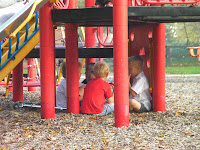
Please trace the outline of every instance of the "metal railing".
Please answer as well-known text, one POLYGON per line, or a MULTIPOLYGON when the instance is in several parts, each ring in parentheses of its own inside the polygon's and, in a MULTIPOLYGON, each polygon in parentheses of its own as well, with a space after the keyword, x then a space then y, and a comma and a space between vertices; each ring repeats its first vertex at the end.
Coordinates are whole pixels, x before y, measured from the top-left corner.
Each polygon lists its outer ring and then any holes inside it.
POLYGON ((63 0, 59 0, 58 3, 54 3, 53 5, 55 5, 53 6, 59 9, 67 9, 69 6, 69 0, 65 0, 63 3, 63 0))
POLYGON ((167 4, 171 4, 173 6, 180 6, 178 5, 183 4, 187 5, 192 4, 197 5, 200 0, 133 0, 129 3, 131 3, 131 6, 157 6, 167 4))
POLYGON ((188 50, 191 57, 200 57, 200 46, 198 47, 187 47, 188 50), (194 52, 195 48, 196 50, 196 55, 194 52))
POLYGON ((113 38, 109 44, 106 44, 107 40, 108 42, 109 34, 109 27, 107 27, 107 34, 105 40, 103 41, 104 40, 100 38, 100 28, 102 27, 97 27, 97 38, 100 44, 105 47, 113 47, 113 38))
MULTIPOLYGON (((39 27, 38 23, 39 17, 38 12, 36 12, 35 19, 35 26, 34 30, 31 34, 30 36, 29 34, 30 32, 29 31, 30 27, 29 29, 29 22, 27 22, 25 26, 26 26, 25 39, 23 43, 23 45, 22 43, 19 47, 20 37, 20 31, 17 32, 16 47, 14 52, 12 54, 12 40, 11 36, 8 40, 9 41, 8 54, 7 60, 2 64, 1 60, 2 61, 0 58, 0 71, 10 60, 14 60, 15 58, 15 56, 28 41, 39 31, 39 27)), ((1 44, 2 46, 2 41, 1 44)), ((32 17, 34 17, 33 15, 32 17)))

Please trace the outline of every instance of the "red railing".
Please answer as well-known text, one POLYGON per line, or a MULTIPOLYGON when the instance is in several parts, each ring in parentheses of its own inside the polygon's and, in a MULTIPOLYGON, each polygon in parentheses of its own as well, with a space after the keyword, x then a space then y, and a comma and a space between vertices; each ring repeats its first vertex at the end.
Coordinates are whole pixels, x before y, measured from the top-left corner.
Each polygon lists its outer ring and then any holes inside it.
POLYGON ((100 38, 100 27, 97 27, 97 38, 100 44, 105 47, 113 47, 113 38, 110 43, 111 44, 106 44, 107 41, 109 37, 109 27, 107 27, 107 35, 104 41, 100 38))
POLYGON ((197 5, 200 0, 129 0, 129 6, 157 6, 167 4, 171 4, 173 6, 177 6, 181 4, 186 4, 184 5, 192 4, 197 5))
POLYGON ((191 57, 200 57, 200 47, 187 47, 188 50, 191 57), (197 54, 194 54, 194 49, 197 49, 197 54))
POLYGON ((67 9, 69 5, 69 0, 65 0, 63 4, 63 0, 59 0, 59 2, 58 3, 54 3, 54 6, 58 8, 59 9, 67 9))
POLYGON ((192 4, 197 3, 200 1, 198 0, 142 0, 144 4, 157 4, 155 5, 164 4, 173 4, 171 5, 178 4, 192 4))

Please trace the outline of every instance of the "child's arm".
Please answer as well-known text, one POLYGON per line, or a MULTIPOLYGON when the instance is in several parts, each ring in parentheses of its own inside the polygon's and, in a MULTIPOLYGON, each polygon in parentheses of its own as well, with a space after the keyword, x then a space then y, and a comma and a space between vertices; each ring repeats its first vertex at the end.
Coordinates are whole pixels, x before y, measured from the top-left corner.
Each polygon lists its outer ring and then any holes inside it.
POLYGON ((129 90, 131 94, 133 97, 137 96, 137 94, 134 90, 133 91, 129 85, 129 90))
POLYGON ((109 83, 111 87, 112 93, 114 93, 114 83, 110 82, 112 83, 109 83))
POLYGON ((114 103, 114 94, 113 96, 107 99, 107 103, 114 103))
POLYGON ((129 91, 133 97, 137 96, 137 93, 133 90, 131 89, 131 85, 130 81, 131 75, 129 75, 129 91))
POLYGON ((79 101, 82 101, 84 93, 84 89, 86 85, 81 85, 83 86, 79 87, 79 101))

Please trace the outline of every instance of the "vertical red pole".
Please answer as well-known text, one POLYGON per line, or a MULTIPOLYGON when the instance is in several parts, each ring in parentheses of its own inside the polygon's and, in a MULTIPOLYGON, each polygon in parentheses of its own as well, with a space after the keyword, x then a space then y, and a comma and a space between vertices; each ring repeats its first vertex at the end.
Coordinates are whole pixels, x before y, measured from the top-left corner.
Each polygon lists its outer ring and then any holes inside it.
POLYGON ((113 49, 114 63, 114 82, 115 86, 114 90, 115 100, 115 125, 116 127, 129 126, 129 99, 128 78, 128 0, 116 0, 114 1, 113 12, 113 34, 114 40, 113 38, 114 46, 113 44, 114 51, 113 49))
MULTIPOLYGON (((94 48, 95 46, 95 27, 85 27, 85 46, 88 48, 94 48)), ((95 5, 95 0, 85 0, 85 5, 86 9, 88 7, 90 8, 95 5)), ((86 65, 90 63, 95 63, 95 58, 89 58, 91 59, 86 59, 86 65)))
POLYGON ((132 6, 132 0, 128 0, 128 6, 132 6))
MULTIPOLYGON (((99 27, 99 33, 98 33, 101 40, 103 41, 103 27, 99 27)), ((100 43, 100 41, 98 45, 100 48, 104 48, 103 47, 100 43)), ((103 61, 104 59, 103 58, 99 58, 99 61, 103 61)))
MULTIPOLYGON (((13 86, 9 87, 11 86, 9 86, 8 90, 11 91, 13 91, 13 86)), ((13 75, 13 71, 11 71, 11 78, 13 75)), ((13 83, 11 84, 13 85, 13 83)))
POLYGON ((39 13, 40 37, 40 61, 41 81, 41 117, 42 119, 55 118, 55 33, 53 27, 53 23, 51 19, 51 14, 52 4, 48 3, 41 8, 39 13))
MULTIPOLYGON (((69 113, 73 113, 78 114, 79 112, 79 82, 78 63, 78 38, 77 25, 71 24, 66 24, 65 26, 66 44, 66 68, 67 80, 66 84, 67 90, 67 112, 69 113)), ((69 8, 77 8, 77 0, 70 0, 70 3, 69 8)))
POLYGON ((13 87, 9 87, 8 89, 9 91, 13 91, 13 87))
MULTIPOLYGON (((30 66, 28 69, 28 78, 31 78, 27 80, 29 81, 28 82, 32 83, 30 82, 36 82, 36 77, 37 75, 35 63, 35 59, 31 58, 29 58, 27 59, 28 63, 28 66, 30 66)), ((28 91, 36 91, 36 87, 28 87, 28 91)))
POLYGON ((23 61, 21 61, 13 70, 13 102, 22 101, 23 101, 23 61))
POLYGON ((153 109, 155 112, 158 111, 166 111, 165 100, 165 25, 164 23, 162 24, 154 25, 153 30, 153 37, 152 35, 153 43, 153 61, 152 59, 153 67, 153 105, 153 109))

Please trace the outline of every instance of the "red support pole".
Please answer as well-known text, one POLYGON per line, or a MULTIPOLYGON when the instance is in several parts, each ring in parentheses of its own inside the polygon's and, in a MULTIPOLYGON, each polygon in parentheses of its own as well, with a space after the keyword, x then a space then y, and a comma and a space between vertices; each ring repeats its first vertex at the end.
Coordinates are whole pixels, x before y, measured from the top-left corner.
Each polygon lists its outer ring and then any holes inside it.
MULTIPOLYGON (((66 44, 66 53, 65 51, 66 57, 66 72, 67 80, 66 84, 67 90, 67 112, 70 113, 78 114, 79 112, 79 82, 78 63, 78 38, 77 25, 71 24, 66 24, 65 26, 66 44)), ((76 8, 77 6, 77 0, 70 0, 70 3, 69 8, 76 8)))
POLYGON ((114 1, 113 12, 113 43, 114 41, 113 45, 114 51, 113 49, 114 67, 114 86, 115 86, 114 90, 115 100, 115 125, 116 127, 129 126, 129 102, 128 75, 128 0, 116 0, 114 1))
POLYGON ((152 38, 153 42, 153 60, 152 58, 153 68, 152 66, 153 72, 153 109, 155 112, 158 111, 166 111, 165 98, 165 25, 164 23, 162 24, 154 25, 153 30, 153 34, 152 38))
POLYGON ((69 0, 69 8, 77 8, 78 5, 76 4, 78 4, 77 1, 78 0, 69 0))
MULTIPOLYGON (((27 59, 28 63, 28 67, 29 65, 28 70, 28 78, 31 78, 27 80, 29 81, 28 82, 32 83, 30 82, 36 82, 36 78, 37 74, 35 63, 35 59, 31 58, 29 58, 27 59)), ((28 91, 33 91, 31 92, 36 91, 36 87, 28 87, 28 91)))
MULTIPOLYGON (((13 86, 11 88, 10 85, 8 89, 9 91, 13 91, 13 86)), ((11 76, 13 76, 13 71, 11 71, 11 76)), ((12 86, 13 84, 12 82, 12 86)))
MULTIPOLYGON (((99 33, 96 34, 99 34, 100 39, 103 41, 103 27, 99 27, 99 33)), ((100 48, 104 48, 103 47, 100 43, 100 41, 98 45, 100 48)), ((104 59, 103 58, 99 58, 99 61, 103 61, 104 59)))
MULTIPOLYGON (((95 27, 85 27, 85 46, 88 48, 95 48, 95 27)), ((95 0, 85 0, 85 7, 88 8, 86 7, 91 8, 93 6, 95 6, 95 0)), ((96 61, 96 59, 94 58, 89 58, 91 59, 86 59, 86 65, 90 63, 95 63, 96 61)))
POLYGON ((40 27, 40 61, 41 81, 41 118, 44 119, 55 118, 55 33, 53 27, 53 23, 51 19, 51 10, 53 5, 49 3, 47 3, 41 8, 39 13, 40 27))
POLYGON ((132 6, 132 1, 134 0, 128 0, 128 6, 132 6))
POLYGON ((9 91, 13 91, 13 87, 9 87, 8 89, 9 91))
POLYGON ((21 61, 13 70, 13 83, 12 81, 13 85, 13 102, 22 101, 23 101, 23 61, 21 61))

